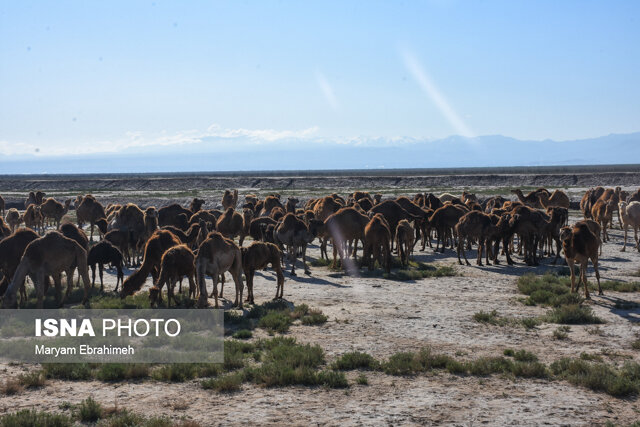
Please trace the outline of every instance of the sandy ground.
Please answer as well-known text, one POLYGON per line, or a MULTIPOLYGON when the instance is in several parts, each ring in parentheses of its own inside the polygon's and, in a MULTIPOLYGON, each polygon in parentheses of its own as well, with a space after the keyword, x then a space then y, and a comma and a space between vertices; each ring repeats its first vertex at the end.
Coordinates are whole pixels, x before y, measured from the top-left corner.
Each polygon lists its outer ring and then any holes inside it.
MULTIPOLYGON (((118 405, 143 414, 190 418, 206 425, 252 424, 259 420, 267 424, 312 425, 409 425, 413 424, 494 425, 598 425, 609 421, 624 425, 640 419, 640 405, 637 399, 618 399, 559 381, 511 379, 495 376, 485 378, 456 376, 445 373, 412 377, 395 377, 377 373, 367 373, 369 386, 356 385, 354 379, 358 373, 353 371, 348 376, 352 385, 347 391, 300 387, 270 389, 244 384, 240 393, 229 395, 203 390, 197 381, 179 384, 169 384, 152 381, 121 384, 51 381, 42 389, 0 397, 0 413, 25 408, 56 411, 62 401, 77 403, 91 395, 106 405, 118 405), (174 411, 170 406, 176 402, 185 403, 186 409, 174 411)), ((285 277, 285 298, 297 304, 304 303, 321 309, 330 319, 324 326, 293 326, 289 334, 302 342, 317 343, 325 350, 329 362, 346 351, 360 350, 382 359, 397 351, 416 351, 428 345, 437 352, 469 358, 501 355, 505 348, 526 349, 537 354, 543 362, 549 363, 565 356, 578 357, 580 353, 599 354, 609 363, 621 364, 626 360, 640 361, 640 356, 630 345, 640 337, 640 309, 619 310, 614 307, 617 300, 640 302, 640 294, 607 292, 602 296, 593 293, 592 308, 606 323, 598 326, 580 325, 572 326, 567 340, 554 340, 552 334, 558 325, 544 324, 532 330, 516 326, 489 326, 472 321, 474 312, 496 310, 502 316, 536 316, 545 313, 546 308, 525 306, 518 302, 517 277, 527 272, 541 273, 554 268, 547 257, 539 267, 526 267, 518 257, 516 266, 459 266, 451 249, 441 256, 428 248, 425 252, 415 252, 415 260, 455 266, 460 276, 404 282, 389 281, 379 278, 350 277, 322 267, 312 267, 312 276, 285 277)), ((640 266, 640 253, 628 247, 626 252, 620 252, 622 231, 614 229, 601 257, 601 279, 632 281, 640 266)), ((272 272, 260 272, 256 278, 255 292, 258 303, 271 299, 276 290, 272 272)), ((35 367, 3 365, 4 378, 35 367)), ((113 289, 116 277, 110 271, 107 288, 113 289)), ((319 256, 318 248, 314 245, 309 252, 312 258, 319 256)), ((265 334, 257 329, 256 338, 265 334)), ((470 262, 476 254, 468 252, 470 262)), ((233 296, 229 286, 226 296, 233 296)))

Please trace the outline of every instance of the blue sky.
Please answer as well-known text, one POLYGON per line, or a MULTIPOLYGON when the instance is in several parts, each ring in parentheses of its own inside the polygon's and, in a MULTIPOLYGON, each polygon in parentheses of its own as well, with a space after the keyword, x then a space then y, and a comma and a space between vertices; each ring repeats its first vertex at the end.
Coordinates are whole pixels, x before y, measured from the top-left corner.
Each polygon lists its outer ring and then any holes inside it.
POLYGON ((175 2, 155 1, 82 1, 2 2, 0 9, 0 156, 35 153, 63 155, 143 149, 161 146, 206 145, 208 149, 240 144, 276 144, 280 141, 389 144, 407 140, 430 140, 456 134, 471 136, 500 134, 526 140, 566 140, 640 131, 640 1, 432 1, 327 1, 315 2, 283 1, 175 2))

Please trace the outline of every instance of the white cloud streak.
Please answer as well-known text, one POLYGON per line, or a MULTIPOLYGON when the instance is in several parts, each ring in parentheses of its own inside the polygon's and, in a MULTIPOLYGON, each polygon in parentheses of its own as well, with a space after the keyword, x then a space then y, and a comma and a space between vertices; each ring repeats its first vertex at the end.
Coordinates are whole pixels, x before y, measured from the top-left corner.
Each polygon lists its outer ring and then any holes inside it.
POLYGON ((429 75, 419 62, 411 50, 404 48, 400 51, 404 65, 416 81, 422 90, 429 98, 453 128, 457 134, 467 137, 474 137, 475 135, 458 114, 440 91, 429 75))
POLYGON ((324 74, 320 71, 316 71, 316 80, 327 102, 333 110, 337 111, 339 108, 339 104, 336 96, 332 86, 327 79, 324 74))

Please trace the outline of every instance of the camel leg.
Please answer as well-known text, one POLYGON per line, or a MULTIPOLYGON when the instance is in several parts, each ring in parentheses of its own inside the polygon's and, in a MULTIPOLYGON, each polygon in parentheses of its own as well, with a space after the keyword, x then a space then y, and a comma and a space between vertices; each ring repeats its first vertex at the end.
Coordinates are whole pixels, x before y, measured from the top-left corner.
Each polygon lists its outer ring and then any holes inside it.
MULTIPOLYGON (((247 297, 245 301, 246 302, 252 304, 254 303, 253 298, 253 281, 255 270, 251 269, 247 269, 249 270, 245 271, 245 276, 247 288, 247 297)), ((276 292, 276 296, 277 298, 278 289, 276 292)))
POLYGON ((588 258, 585 258, 583 262, 580 269, 581 281, 583 283, 585 291, 585 299, 590 300, 590 296, 587 283, 587 270, 588 258))
POLYGON ((634 226, 634 238, 636 242, 636 248, 639 252, 640 250, 640 243, 638 239, 638 227, 636 226, 634 226))
POLYGON ((555 239, 556 245, 556 252, 554 262, 553 260, 552 265, 556 265, 557 261, 559 258, 561 250, 561 244, 559 240, 560 239, 555 239))
POLYGON ((34 275, 29 276, 33 282, 37 297, 37 308, 41 309, 43 308, 44 294, 44 283, 45 279, 43 271, 39 271, 34 275))
POLYGON ((333 239, 332 242, 333 256, 333 260, 331 266, 333 269, 337 268, 337 262, 338 250, 335 239, 333 239))
POLYGON ((197 297, 196 292, 197 292, 197 288, 196 284, 194 280, 193 273, 192 273, 188 275, 189 285, 189 298, 195 298, 197 297))
MULTIPOLYGON (((304 269, 304 273, 307 275, 311 275, 311 273, 306 262, 306 255, 307 245, 305 242, 302 246, 302 260, 304 269)), ((356 248, 357 246, 357 239, 356 241, 356 248)))
MULTIPOLYGON (((104 265, 101 262, 99 265, 99 272, 101 285, 100 290, 100 292, 103 292, 104 289, 103 278, 104 265)), ((95 281, 94 279, 94 283, 95 285, 95 281)))
POLYGON ((96 271, 96 265, 92 265, 90 266, 92 273, 92 287, 96 286, 95 285, 96 271))
POLYGON ((603 292, 600 283, 600 276, 598 268, 598 258, 596 257, 592 257, 591 260, 593 264, 596 278, 598 286, 598 294, 603 296, 603 292))
MULTIPOLYGON (((464 239, 459 239, 457 247, 457 253, 458 261, 460 265, 464 265, 463 264, 461 260, 460 256, 462 249, 462 240, 464 239)), ((468 262, 467 263, 468 265, 468 262)))
POLYGON ((480 239, 478 241, 477 265, 480 266, 482 266, 482 257, 484 246, 484 240, 480 239))
POLYGON ((567 262, 570 270, 571 286, 571 293, 573 293, 575 289, 575 273, 574 269, 575 261, 572 259, 567 258, 567 262))
MULTIPOLYGON (((628 229, 626 225, 625 225, 623 229, 624 229, 624 238, 623 249, 622 247, 621 252, 625 252, 626 251, 627 235, 628 229)), ((635 232, 635 229, 634 230, 635 232)))
MULTIPOLYGON (((242 270, 240 266, 234 270, 230 271, 232 275, 235 284, 236 290, 236 299, 234 305, 241 309, 243 308, 242 294, 243 292, 243 284, 241 278, 242 270)), ((236 261, 239 265, 241 262, 238 255, 238 260, 236 261)))
MULTIPOLYGON (((217 269, 215 269, 211 275, 213 279, 213 283, 214 285, 212 291, 213 296, 215 301, 215 308, 219 308, 218 301, 217 281, 218 275, 217 269)), ((206 293, 206 288, 205 290, 205 295, 206 293)))
POLYGON ((174 295, 174 290, 176 282, 176 280, 175 279, 171 279, 168 283, 168 287, 167 291, 168 297, 167 296, 168 302, 168 307, 171 307, 171 301, 173 300, 176 306, 177 302, 174 295))

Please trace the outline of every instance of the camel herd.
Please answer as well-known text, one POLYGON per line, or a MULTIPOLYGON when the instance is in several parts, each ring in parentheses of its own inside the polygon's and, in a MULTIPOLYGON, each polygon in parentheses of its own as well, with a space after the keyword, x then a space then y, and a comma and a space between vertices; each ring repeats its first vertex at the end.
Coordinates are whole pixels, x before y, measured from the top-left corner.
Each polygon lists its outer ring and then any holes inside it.
POLYGON ((57 302, 62 305, 73 285, 73 274, 76 269, 84 284, 85 303, 98 269, 102 292, 104 266, 111 265, 118 271, 115 292, 124 298, 141 290, 150 274, 154 283, 148 295, 153 306, 161 302, 165 284, 169 304, 176 303, 175 286, 182 292, 182 280, 186 277, 189 282, 188 297, 196 299, 199 307, 206 307, 210 297, 217 308, 224 291, 225 273, 231 274, 235 287, 234 306, 242 307, 243 302, 254 303, 253 282, 255 272, 270 267, 277 277, 276 298, 283 298, 284 280, 283 268, 288 261, 292 277, 299 258, 306 274, 311 274, 306 255, 308 245, 317 240, 321 257, 329 262, 328 245, 332 246, 332 266, 356 274, 363 265, 371 271, 378 265, 387 272, 391 271, 393 253, 397 253, 401 264, 407 267, 417 244, 423 252, 428 245, 435 253, 455 249, 459 264, 474 244, 477 249, 476 265, 498 264, 502 255, 510 266, 514 264, 513 255, 520 254, 527 265, 537 265, 542 257, 554 255, 553 265, 563 253, 572 275, 572 290, 576 290, 573 265, 580 264, 580 279, 588 299, 586 272, 588 261, 592 262, 599 287, 598 258, 616 220, 624 232, 624 252, 629 227, 633 227, 636 249, 640 250, 637 231, 640 224, 640 189, 631 195, 619 188, 598 187, 587 190, 579 203, 584 219, 568 227, 570 198, 560 190, 551 191, 541 188, 526 195, 519 189, 513 190, 517 201, 498 196, 482 199, 465 191, 460 195, 423 193, 384 199, 382 195, 357 190, 345 198, 336 193, 303 201, 291 196, 284 203, 277 193, 262 198, 247 193, 240 208, 238 190, 225 190, 221 200, 222 209, 203 209, 206 200, 194 198, 189 207, 172 204, 157 209, 153 207, 142 208, 132 203, 103 205, 91 194, 61 203, 39 191, 29 193, 22 213, 14 207, 4 212, 4 200, 0 197, 0 242, 0 293, 3 297, 3 307, 16 307, 18 290, 22 301, 26 300, 25 279, 30 278, 36 291, 38 307, 42 307, 44 295, 52 282, 55 286, 57 302), (77 225, 64 218, 74 203, 77 225), (125 279, 123 271, 125 266, 138 267, 125 279), (62 295, 62 272, 66 275, 67 291, 62 295), (211 292, 207 291, 207 276, 214 282, 211 292), (247 285, 246 299, 242 299, 245 280, 247 285), (89 266, 93 272, 91 282, 88 273, 89 266), (358 244, 363 250, 358 260, 358 244), (87 224, 89 236, 82 229, 87 224), (247 237, 253 241, 245 246, 247 237))

